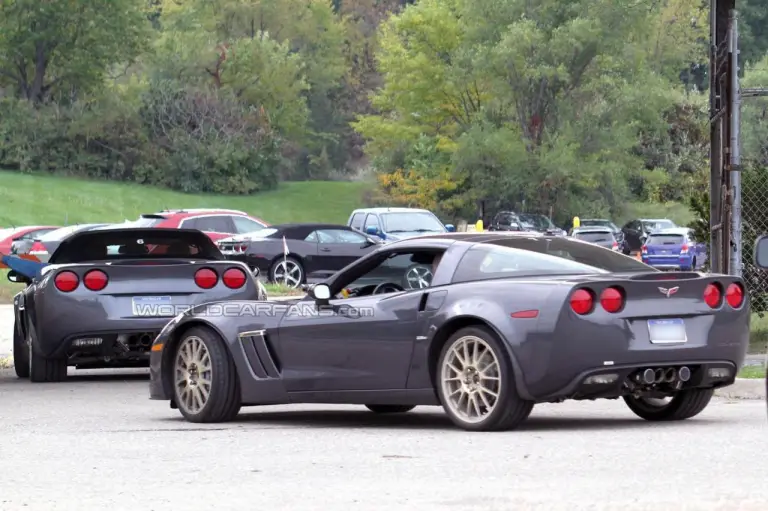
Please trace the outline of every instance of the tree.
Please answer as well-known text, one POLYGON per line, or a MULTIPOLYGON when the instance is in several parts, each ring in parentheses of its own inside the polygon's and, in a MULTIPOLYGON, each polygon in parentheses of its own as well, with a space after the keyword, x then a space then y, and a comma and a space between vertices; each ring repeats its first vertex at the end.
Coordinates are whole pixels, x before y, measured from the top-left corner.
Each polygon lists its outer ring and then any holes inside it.
POLYGON ((99 85, 108 69, 113 65, 129 63, 149 47, 149 23, 145 10, 146 0, 80 0, 76 2, 23 0, 1 0, 0 5, 0 84, 12 85, 20 96, 38 104, 56 95, 85 92, 99 85))

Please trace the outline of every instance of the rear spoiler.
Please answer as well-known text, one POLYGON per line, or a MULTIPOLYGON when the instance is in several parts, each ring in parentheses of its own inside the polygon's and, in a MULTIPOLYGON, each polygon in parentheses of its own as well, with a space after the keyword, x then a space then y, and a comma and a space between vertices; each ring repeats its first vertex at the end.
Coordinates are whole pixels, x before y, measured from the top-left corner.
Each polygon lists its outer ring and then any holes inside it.
POLYGON ((630 277, 629 280, 638 281, 658 281, 681 280, 697 279, 702 277, 702 274, 695 272, 660 272, 653 272, 643 273, 630 277))
POLYGON ((159 214, 143 214, 139 216, 141 217, 139 218, 154 219, 158 219, 162 220, 167 218, 166 216, 159 214))

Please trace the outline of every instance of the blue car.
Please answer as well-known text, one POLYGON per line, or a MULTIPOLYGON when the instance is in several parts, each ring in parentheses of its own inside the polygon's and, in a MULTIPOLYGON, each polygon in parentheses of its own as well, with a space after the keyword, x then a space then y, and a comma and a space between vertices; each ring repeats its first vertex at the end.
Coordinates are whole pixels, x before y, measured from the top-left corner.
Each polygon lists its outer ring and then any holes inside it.
POLYGON ((706 245, 698 242, 693 238, 691 230, 687 228, 669 228, 652 232, 647 238, 641 250, 641 257, 643 262, 658 269, 667 270, 693 271, 702 267, 707 258, 706 245))

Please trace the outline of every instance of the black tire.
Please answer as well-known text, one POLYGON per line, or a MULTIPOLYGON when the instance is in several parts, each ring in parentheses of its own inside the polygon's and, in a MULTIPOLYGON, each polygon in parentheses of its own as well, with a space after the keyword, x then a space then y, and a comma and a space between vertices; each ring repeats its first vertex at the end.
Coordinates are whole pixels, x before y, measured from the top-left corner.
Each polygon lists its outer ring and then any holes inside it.
POLYGON ((179 387, 174 384, 174 401, 184 418, 193 423, 215 423, 232 421, 238 414, 241 407, 241 395, 236 367, 223 339, 215 332, 209 328, 203 327, 194 327, 187 331, 176 346, 169 368, 170 378, 175 379, 176 368, 179 352, 186 341, 192 338, 199 338, 207 350, 210 358, 211 383, 208 397, 204 405, 197 411, 188 408, 180 393, 179 387))
POLYGON ((674 396, 670 402, 662 406, 656 406, 641 399, 630 396, 625 396, 624 400, 631 411, 639 417, 649 421, 677 421, 689 419, 701 413, 708 405, 714 393, 714 389, 692 389, 680 391, 674 396))
POLYGON ((14 367, 17 377, 28 380, 30 373, 29 350, 23 341, 23 338, 18 325, 15 321, 14 325, 13 342, 13 355, 14 367))
POLYGON ((375 413, 380 414, 384 414, 405 413, 412 410, 416 407, 412 405, 365 405, 369 410, 375 413))
POLYGON ((36 353, 34 349, 34 338, 30 330, 27 335, 28 341, 28 369, 30 381, 34 383, 52 383, 65 381, 67 377, 67 358, 46 358, 36 353))
POLYGON ((437 363, 435 374, 435 386, 444 409, 454 424, 463 429, 470 431, 500 431, 514 429, 527 419, 533 408, 534 403, 521 398, 517 392, 512 364, 507 352, 495 334, 486 327, 473 326, 461 329, 451 335, 443 347, 437 363), (486 415, 482 420, 475 422, 466 421, 452 409, 445 394, 442 382, 442 374, 444 365, 454 343, 467 336, 475 337, 482 340, 492 351, 498 363, 498 379, 499 383, 496 401, 491 412, 486 415))
POLYGON ((294 258, 288 257, 284 259, 281 257, 276 260, 272 265, 269 271, 268 278, 271 283, 283 283, 277 281, 275 274, 278 267, 284 261, 288 264, 292 264, 297 266, 299 270, 300 274, 299 281, 296 288, 300 287, 302 284, 306 282, 306 275, 305 271, 301 262, 294 258))

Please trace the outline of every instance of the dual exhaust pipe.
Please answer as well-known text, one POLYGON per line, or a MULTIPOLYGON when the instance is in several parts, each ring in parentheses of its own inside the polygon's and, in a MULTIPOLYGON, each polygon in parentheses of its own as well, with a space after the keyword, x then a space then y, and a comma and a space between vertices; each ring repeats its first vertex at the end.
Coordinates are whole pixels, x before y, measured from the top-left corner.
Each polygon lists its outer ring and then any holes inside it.
POLYGON ((647 369, 642 373, 641 377, 642 383, 649 384, 672 383, 677 381, 686 382, 691 378, 691 370, 687 367, 683 366, 678 370, 674 368, 660 369, 647 369))

